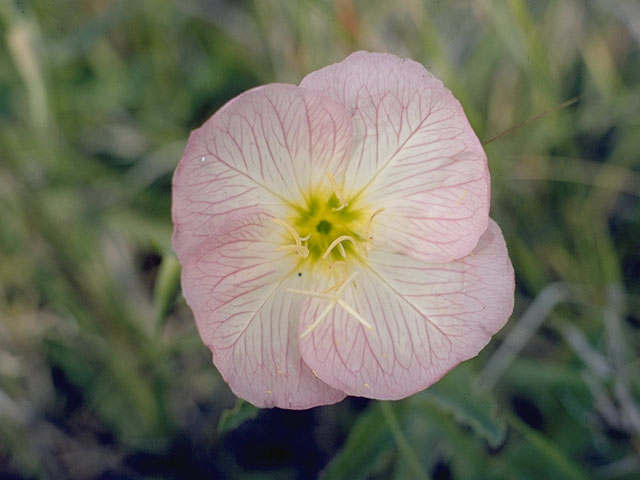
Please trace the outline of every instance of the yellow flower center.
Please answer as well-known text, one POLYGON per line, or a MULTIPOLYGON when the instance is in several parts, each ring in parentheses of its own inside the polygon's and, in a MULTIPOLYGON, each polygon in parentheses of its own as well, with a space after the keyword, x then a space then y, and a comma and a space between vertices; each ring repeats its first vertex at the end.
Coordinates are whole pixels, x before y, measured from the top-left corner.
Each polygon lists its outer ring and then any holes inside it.
POLYGON ((385 209, 374 210, 367 206, 359 205, 357 197, 346 199, 332 174, 327 173, 329 184, 322 184, 309 191, 303 203, 292 207, 292 213, 283 219, 272 219, 283 228, 283 245, 277 249, 296 254, 310 266, 320 264, 333 265, 336 261, 362 259, 371 252, 372 226, 374 218, 385 209))
POLYGON ((309 193, 305 205, 297 207, 289 222, 299 233, 301 237, 308 237, 306 244, 309 251, 310 262, 315 263, 322 259, 337 260, 343 258, 348 254, 354 254, 357 249, 357 242, 364 240, 362 226, 365 213, 362 209, 358 209, 348 203, 342 203, 334 193, 330 193, 325 190, 320 189, 309 193), (341 239, 336 244, 332 245, 337 239, 341 239))
POLYGON ((354 261, 363 262, 371 252, 373 239, 372 226, 375 217, 382 212, 384 208, 374 210, 370 207, 358 204, 358 198, 345 198, 333 175, 327 172, 329 182, 321 185, 309 192, 303 204, 292 208, 292 214, 285 219, 273 219, 283 230, 283 244, 278 249, 300 256, 300 266, 305 265, 311 269, 317 267, 327 269, 334 281, 334 285, 321 292, 289 288, 289 292, 315 297, 326 298, 329 302, 326 307, 301 336, 310 334, 337 304, 366 328, 374 328, 356 310, 341 299, 342 292, 351 284, 355 285, 356 273, 350 268, 354 261))

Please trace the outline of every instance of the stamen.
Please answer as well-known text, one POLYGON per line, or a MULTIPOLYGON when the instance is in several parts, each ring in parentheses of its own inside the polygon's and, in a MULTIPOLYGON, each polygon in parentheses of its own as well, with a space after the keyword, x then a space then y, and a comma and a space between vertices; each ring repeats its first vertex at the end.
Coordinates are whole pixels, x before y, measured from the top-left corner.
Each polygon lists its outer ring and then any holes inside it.
POLYGON ((356 272, 352 273, 339 287, 337 293, 336 291, 336 296, 339 296, 353 279, 358 275, 358 274, 357 270, 356 272))
POLYGON ((346 263, 342 260, 338 260, 332 264, 329 268, 329 273, 337 273, 340 284, 344 283, 345 279, 349 276, 347 275, 348 271, 348 268, 346 263), (339 271, 343 274, 340 275, 339 271), (333 270, 337 268, 338 270, 333 270))
POLYGON ((285 245, 281 246, 276 249, 277 251, 290 250, 297 254, 303 259, 307 258, 309 255, 309 251, 307 247, 302 245, 296 245, 288 244, 290 245, 285 245))
POLYGON ((340 246, 340 252, 344 259, 346 256, 346 252, 341 244, 341 242, 348 240, 353 244, 357 252, 358 246, 355 240, 351 236, 347 235, 342 235, 334 240, 327 249, 321 258, 326 259, 332 250, 338 245, 340 246))
POLYGON ((302 241, 306 241, 310 238, 310 234, 303 238, 301 238, 296 230, 291 226, 285 222, 281 220, 276 218, 272 218, 273 222, 285 228, 288 232, 292 234, 296 243, 295 245, 285 245, 277 248, 277 250, 291 250, 298 255, 303 259, 307 258, 309 254, 309 251, 307 247, 302 245, 302 241))
MULTIPOLYGON (((337 304, 357 320, 361 325, 370 330, 374 328, 371 324, 364 319, 356 310, 339 297, 346 288, 354 279, 359 272, 354 272, 340 283, 337 283, 330 289, 324 292, 316 292, 298 289, 288 288, 288 292, 306 295, 320 298, 324 298, 330 301, 320 314, 305 330, 301 335, 301 338, 308 336, 321 322, 331 311, 337 304), (335 293, 331 295, 325 293, 337 288, 335 293)), ((339 263, 347 266, 341 261, 337 261, 330 268, 339 263)))
POLYGON ((332 299, 334 297, 323 292, 317 292, 299 289, 289 288, 287 288, 286 291, 292 293, 294 293, 316 297, 328 299, 332 299))
POLYGON ((341 260, 337 260, 339 261, 335 261, 329 268, 329 272, 333 271, 333 269, 337 267, 342 267, 345 271, 347 268, 347 263, 341 260))
POLYGON ((383 207, 375 211, 370 217, 367 224, 366 231, 365 240, 363 243, 363 248, 367 257, 370 254, 372 249, 371 242, 373 240, 372 231, 372 223, 374 218, 386 209, 383 207))
POLYGON ((326 174, 331 184, 333 190, 336 197, 340 203, 340 207, 332 208, 333 211, 339 211, 343 209, 349 205, 345 200, 341 193, 340 189, 335 178, 331 173, 327 171, 326 174))
POLYGON ((337 212, 343 209, 348 206, 348 203, 344 203, 337 207, 332 208, 333 211, 337 212))
POLYGON ((295 229, 291 226, 285 222, 277 218, 272 218, 273 222, 278 224, 285 228, 285 229, 291 233, 295 240, 297 245, 300 246, 301 244, 301 238, 295 229))
POLYGON ((335 282, 333 286, 323 291, 327 293, 340 287, 346 280, 348 271, 347 265, 343 260, 338 260, 333 263, 329 268, 329 273, 334 274, 335 282), (333 270, 336 266, 341 267, 342 273, 333 270))
POLYGON ((383 207, 375 211, 371 216, 368 221, 366 230, 366 234, 365 238, 368 240, 372 240, 371 233, 371 228, 373 219, 379 214, 383 212, 386 209, 383 207))

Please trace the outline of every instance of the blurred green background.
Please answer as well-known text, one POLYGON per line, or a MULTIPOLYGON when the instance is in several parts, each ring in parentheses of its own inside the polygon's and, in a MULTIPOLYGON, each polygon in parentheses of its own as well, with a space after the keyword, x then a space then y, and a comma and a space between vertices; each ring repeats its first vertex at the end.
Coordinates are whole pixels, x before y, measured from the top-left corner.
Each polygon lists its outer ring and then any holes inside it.
POLYGON ((142 0, 28 1, 0 0, 0 435, 0 478, 204 478, 291 479, 424 478, 443 479, 640 478, 640 48, 640 3, 634 0, 483 0, 386 2, 379 0, 142 0), (256 409, 236 401, 212 365, 179 290, 179 267, 170 246, 170 179, 190 132, 238 92, 270 81, 298 83, 306 73, 342 59, 356 49, 390 52, 417 60, 442 79, 462 103, 481 141, 541 113, 548 114, 486 145, 493 185, 492 214, 504 231, 517 276, 516 311, 507 326, 478 357, 456 369, 433 387, 402 402, 386 403, 351 398, 339 404, 301 412, 256 409), (550 111, 576 95, 579 101, 559 111, 550 111))

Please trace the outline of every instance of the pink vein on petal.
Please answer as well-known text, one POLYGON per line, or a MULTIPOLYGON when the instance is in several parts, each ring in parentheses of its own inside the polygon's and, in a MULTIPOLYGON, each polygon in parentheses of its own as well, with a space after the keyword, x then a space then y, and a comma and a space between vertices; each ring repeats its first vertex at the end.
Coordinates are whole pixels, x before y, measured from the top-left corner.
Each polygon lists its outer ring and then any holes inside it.
MULTIPOLYGON (((496 224, 492 220, 471 256, 443 264, 426 264, 392 252, 376 251, 371 254, 368 266, 361 269, 357 287, 345 291, 345 300, 375 326, 373 331, 366 330, 341 309, 334 309, 330 317, 301 342, 301 353, 306 363, 328 384, 349 394, 382 399, 399 399, 426 388, 460 362, 476 355, 505 323, 513 309, 514 276, 502 235, 496 224)), ((322 299, 306 299, 302 306, 300 330, 306 328, 322 305, 322 299)))
POLYGON ((302 278, 295 275, 298 265, 298 256, 273 254, 279 233, 264 226, 271 226, 268 215, 257 209, 254 213, 227 218, 220 234, 192 250, 183 268, 183 291, 186 299, 194 312, 201 337, 213 353, 214 362, 222 375, 236 394, 261 407, 277 406, 296 409, 337 402, 344 397, 344 393, 330 387, 316 377, 300 359, 297 330, 300 300, 287 288, 306 288, 302 278))
POLYGON ((286 288, 305 286, 294 272, 299 260, 299 256, 283 254, 277 250, 282 243, 282 230, 273 227, 272 218, 283 218, 291 204, 300 204, 312 185, 328 171, 339 172, 343 167, 351 147, 350 116, 342 106, 320 94, 289 85, 270 85, 249 91, 231 101, 192 134, 173 180, 172 216, 174 221, 173 246, 183 267, 182 281, 185 298, 194 312, 201 336, 212 351, 215 364, 234 392, 258 406, 279 406, 285 408, 302 408, 339 401, 345 395, 320 381, 300 359, 297 331, 300 299, 288 292, 286 288))
POLYGON ((395 234, 386 238, 385 247, 427 262, 443 262, 463 257, 472 250, 487 226, 489 202, 489 176, 485 154, 470 126, 459 103, 442 83, 417 63, 389 55, 357 51, 342 62, 313 72, 303 79, 300 86, 321 92, 342 103, 353 112, 355 125, 360 127, 355 154, 345 173, 345 189, 353 195, 361 195, 364 201, 386 209, 387 225, 395 234), (409 212, 427 213, 411 227, 418 237, 404 238, 410 226, 402 220, 409 212))
POLYGON ((274 84, 250 90, 228 103, 192 134, 173 179, 173 196, 172 215, 174 223, 173 246, 180 257, 218 230, 222 215, 259 205, 271 210, 275 216, 280 216, 287 205, 300 204, 314 182, 324 177, 326 171, 338 172, 343 170, 351 148, 351 119, 344 107, 321 94, 290 85, 274 84))

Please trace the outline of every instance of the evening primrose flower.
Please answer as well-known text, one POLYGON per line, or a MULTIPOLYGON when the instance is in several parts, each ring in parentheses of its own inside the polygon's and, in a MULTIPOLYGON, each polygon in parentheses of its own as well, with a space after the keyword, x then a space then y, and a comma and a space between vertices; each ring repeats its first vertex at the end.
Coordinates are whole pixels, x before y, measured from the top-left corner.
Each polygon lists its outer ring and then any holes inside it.
POLYGON ((342 62, 309 74, 299 85, 272 84, 249 90, 228 103, 192 134, 173 179, 173 244, 183 268, 183 294, 193 311, 201 337, 213 354, 213 361, 233 392, 257 406, 300 409, 339 401, 348 394, 379 399, 400 399, 428 387, 460 362, 475 356, 504 324, 513 310, 514 282, 513 271, 499 227, 488 217, 490 188, 486 157, 458 102, 441 82, 416 62, 384 54, 356 52, 342 62))

